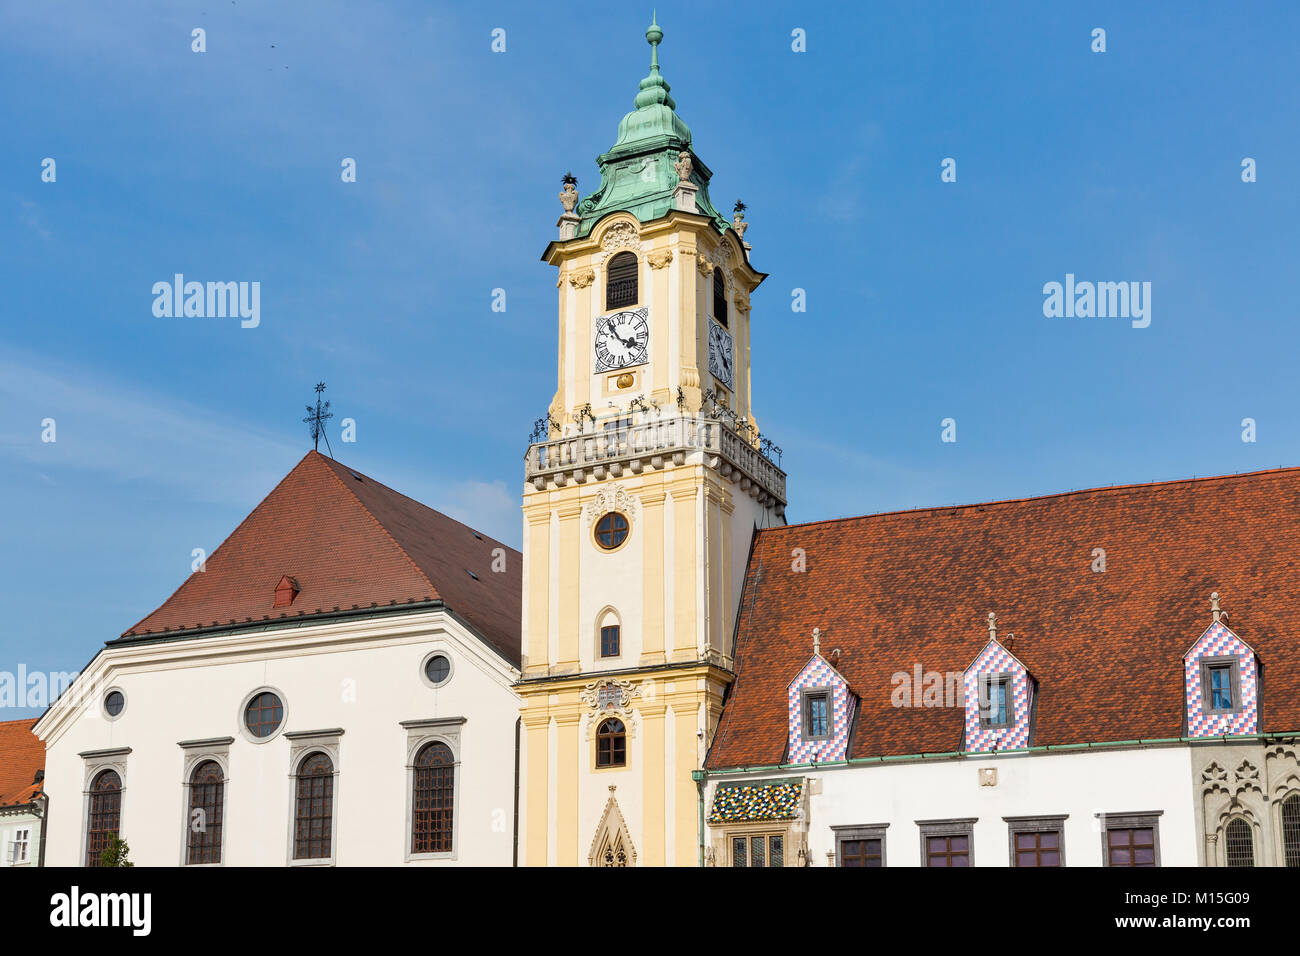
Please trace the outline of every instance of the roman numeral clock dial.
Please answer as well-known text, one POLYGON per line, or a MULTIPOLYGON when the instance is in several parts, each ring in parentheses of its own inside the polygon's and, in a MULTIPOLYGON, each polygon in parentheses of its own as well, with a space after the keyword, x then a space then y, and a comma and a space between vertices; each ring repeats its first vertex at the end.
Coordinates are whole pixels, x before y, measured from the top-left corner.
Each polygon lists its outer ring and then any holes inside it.
POLYGON ((597 320, 594 339, 595 371, 602 372, 621 369, 646 363, 649 338, 648 311, 644 308, 633 311, 618 312, 597 320))
POLYGON ((720 325, 711 321, 709 325, 708 342, 708 356, 710 373, 729 389, 734 389, 734 371, 733 342, 731 334, 720 325))

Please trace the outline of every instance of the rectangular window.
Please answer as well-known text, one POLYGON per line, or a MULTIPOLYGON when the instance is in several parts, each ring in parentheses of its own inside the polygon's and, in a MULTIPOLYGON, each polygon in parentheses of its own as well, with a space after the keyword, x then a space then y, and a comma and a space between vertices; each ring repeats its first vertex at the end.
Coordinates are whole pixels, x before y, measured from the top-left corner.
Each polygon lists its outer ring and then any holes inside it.
POLYGON ((1241 707, 1240 679, 1240 663, 1234 656, 1225 658, 1206 658, 1201 660, 1202 708, 1208 713, 1217 714, 1236 713, 1241 707))
POLYGON ((969 837, 964 835, 948 835, 927 837, 926 867, 965 867, 970 866, 969 837))
POLYGON ((864 839, 862 840, 846 840, 841 843, 841 867, 883 867, 883 839, 864 839))
POLYGON ((618 657, 620 653, 620 629, 618 624, 601 628, 601 658, 618 657))
POLYGON ((1014 833, 1015 857, 1014 865, 1018 867, 1060 867, 1060 835, 1059 831, 1032 831, 1014 833))
POLYGON ((1102 814, 1103 828, 1103 858, 1105 866, 1122 867, 1160 867, 1158 819, 1161 814, 1157 811, 1137 814, 1102 814))
POLYGON ((30 828, 19 828, 15 830, 10 862, 12 864, 23 864, 29 862, 30 842, 30 828))
POLYGON ((928 867, 969 867, 973 865, 973 828, 976 818, 917 821, 920 832, 922 865, 928 867))
POLYGON ((803 693, 802 735, 805 740, 828 740, 832 735, 831 710, 831 694, 829 690, 805 691, 803 693))
POLYGON ((732 847, 731 862, 732 867, 762 867, 771 868, 784 866, 783 836, 774 834, 749 835, 732 835, 731 842, 732 847))
POLYGON ((1012 700, 1012 676, 1007 674, 980 676, 980 723, 982 728, 989 729, 1008 728, 1014 723, 1014 710, 1012 700))
POLYGON ((834 826, 830 829, 834 832, 836 849, 836 867, 863 867, 882 868, 886 866, 885 856, 887 824, 864 825, 834 826))
POLYGON ((1003 817, 1004 821, 1008 824, 1010 865, 1014 867, 1061 867, 1065 865, 1064 848, 1064 823, 1068 815, 1055 816, 1003 817))

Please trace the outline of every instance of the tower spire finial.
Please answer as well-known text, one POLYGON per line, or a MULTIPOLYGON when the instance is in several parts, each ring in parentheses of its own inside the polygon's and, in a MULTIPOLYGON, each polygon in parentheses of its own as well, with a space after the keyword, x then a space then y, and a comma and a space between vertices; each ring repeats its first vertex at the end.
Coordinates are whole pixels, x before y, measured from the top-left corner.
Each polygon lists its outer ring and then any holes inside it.
POLYGON ((645 33, 645 38, 651 47, 652 53, 649 75, 640 81, 640 89, 635 104, 638 109, 656 104, 662 104, 673 110, 677 106, 669 94, 670 87, 661 75, 657 52, 658 46, 663 38, 663 30, 657 25, 657 11, 652 17, 652 23, 645 33))

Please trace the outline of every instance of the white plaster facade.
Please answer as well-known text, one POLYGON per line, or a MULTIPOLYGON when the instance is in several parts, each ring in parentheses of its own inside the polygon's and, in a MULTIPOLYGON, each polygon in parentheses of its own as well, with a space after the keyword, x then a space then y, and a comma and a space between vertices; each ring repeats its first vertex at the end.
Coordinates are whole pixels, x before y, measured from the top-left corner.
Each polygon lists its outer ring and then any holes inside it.
POLYGON ((324 746, 335 758, 334 864, 341 865, 511 865, 514 851, 516 726, 519 701, 511 687, 519 672, 443 610, 421 610, 105 648, 33 730, 47 744, 46 787, 54 808, 46 844, 48 866, 84 865, 87 789, 94 768, 103 761, 120 768, 123 783, 121 832, 136 866, 175 866, 183 863, 188 806, 185 771, 208 748, 226 774, 223 865, 282 866, 291 862, 293 754, 324 746), (409 861, 409 762, 414 741, 427 737, 447 740, 456 758, 456 819, 452 854, 409 861), (285 715, 280 731, 260 742, 243 730, 241 706, 259 688, 273 688, 283 699, 285 715), (451 678, 434 688, 424 676, 422 664, 435 649, 451 658, 451 678), (110 688, 121 689, 127 701, 116 719, 102 712, 102 696, 110 688))
MULTIPOLYGON (((788 827, 786 865, 797 865, 797 853, 804 840, 810 866, 836 865, 836 828, 885 828, 886 866, 919 866, 922 862, 920 821, 973 819, 972 866, 1010 866, 1009 826, 1004 817, 1065 817, 1062 834, 1066 866, 1103 866, 1103 815, 1157 815, 1160 866, 1198 866, 1197 804, 1192 782, 1193 747, 1187 745, 1096 749, 1072 752, 990 755, 783 769, 759 774, 711 773, 706 785, 706 814, 718 786, 777 779, 804 778, 805 786, 798 818, 788 827), (988 770, 996 770, 996 785, 988 785, 988 770)), ((732 833, 781 831, 782 825, 760 822, 708 827, 707 839, 717 866, 730 865, 727 837, 732 833)))

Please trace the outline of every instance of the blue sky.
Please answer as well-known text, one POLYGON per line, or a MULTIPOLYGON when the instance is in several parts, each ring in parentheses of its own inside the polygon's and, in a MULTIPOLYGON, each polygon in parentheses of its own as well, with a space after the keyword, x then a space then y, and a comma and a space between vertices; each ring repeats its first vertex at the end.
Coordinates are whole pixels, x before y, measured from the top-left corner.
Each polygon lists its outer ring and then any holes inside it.
MULTIPOLYGON (((554 233, 560 176, 572 169, 585 195, 647 68, 649 6, 533 3, 41 2, 0 10, 0 283, 0 496, 0 670, 72 670, 167 597, 188 573, 193 548, 213 549, 311 445, 300 419, 315 382, 326 380, 337 417, 357 420, 357 443, 332 445, 346 463, 516 545, 525 438, 555 391, 555 274, 538 257, 554 233), (151 286, 179 271, 191 279, 260 281, 261 325, 244 330, 235 319, 155 318, 151 286), (340 182, 341 158, 357 159, 357 183, 340 182), (192 28, 206 29, 207 53, 191 52, 192 28), (43 158, 57 160, 57 182, 41 182, 43 158), (56 419, 57 442, 41 442, 42 419, 56 419), (506 289, 507 311, 491 312, 492 289, 506 289), (492 29, 506 30, 506 52, 491 52, 492 29)), ((761 426, 784 450, 793 521, 1263 468, 1300 461, 1295 405, 1300 131, 1294 53, 1300 13, 1294 4, 1040 3, 725 4, 657 1, 663 69, 722 208, 747 201, 753 264, 771 276, 753 299, 754 394, 761 426), (1151 327, 1136 330, 1124 319, 1044 318, 1042 286, 1065 278, 1152 283, 1151 327), (957 159, 957 183, 939 181, 944 157, 957 159), (1242 158, 1256 159, 1258 182, 1241 182, 1242 158), (945 417, 957 419, 957 442, 939 441, 945 417), (1106 29, 1106 53, 1090 51, 1093 28, 1106 29), (794 288, 806 289, 807 313, 791 312, 794 288), (1241 441, 1244 417, 1257 420, 1257 442, 1241 441), (807 52, 791 51, 793 29, 806 30, 807 52)))

